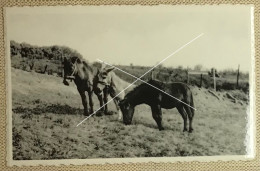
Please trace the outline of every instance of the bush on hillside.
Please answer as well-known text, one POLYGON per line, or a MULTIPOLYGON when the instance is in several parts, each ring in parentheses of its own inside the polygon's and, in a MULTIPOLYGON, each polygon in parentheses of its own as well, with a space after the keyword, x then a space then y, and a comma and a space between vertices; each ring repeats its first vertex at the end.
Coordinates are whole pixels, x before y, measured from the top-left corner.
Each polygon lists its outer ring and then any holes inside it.
POLYGON ((30 45, 26 43, 18 43, 14 41, 10 41, 11 64, 14 68, 30 71, 33 70, 40 73, 47 73, 52 74, 56 73, 58 75, 62 75, 63 64, 62 63, 64 58, 69 58, 73 56, 78 56, 79 58, 83 57, 78 52, 67 47, 63 46, 49 46, 41 47, 30 45))

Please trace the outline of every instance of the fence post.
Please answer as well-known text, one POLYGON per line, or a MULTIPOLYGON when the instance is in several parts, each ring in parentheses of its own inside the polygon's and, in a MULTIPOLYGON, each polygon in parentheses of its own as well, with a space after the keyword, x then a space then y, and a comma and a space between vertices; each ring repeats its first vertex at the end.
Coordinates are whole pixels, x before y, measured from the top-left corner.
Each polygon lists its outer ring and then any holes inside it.
POLYGON ((214 91, 216 91, 216 83, 215 72, 215 68, 213 68, 213 75, 214 87, 214 91))
POLYGON ((238 90, 239 84, 239 71, 240 65, 238 65, 237 78, 237 83, 236 87, 238 90))

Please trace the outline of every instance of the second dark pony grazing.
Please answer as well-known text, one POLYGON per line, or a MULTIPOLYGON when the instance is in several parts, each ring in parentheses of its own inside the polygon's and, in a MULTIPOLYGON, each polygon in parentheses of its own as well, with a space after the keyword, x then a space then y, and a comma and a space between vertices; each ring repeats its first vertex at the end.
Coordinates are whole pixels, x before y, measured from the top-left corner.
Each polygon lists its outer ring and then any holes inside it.
POLYGON ((181 115, 184 121, 184 127, 183 131, 188 131, 187 126, 187 116, 189 120, 189 132, 193 132, 192 123, 194 112, 194 106, 192 93, 190 89, 186 84, 182 83, 163 83, 159 81, 155 80, 149 80, 148 83, 160 89, 182 101, 183 103, 156 89, 144 83, 140 85, 127 94, 124 99, 119 104, 120 107, 123 114, 123 121, 126 125, 131 124, 134 112, 135 106, 142 104, 146 104, 150 106, 152 111, 152 115, 158 126, 159 130, 163 130, 162 121, 162 113, 161 108, 170 109, 176 107, 181 115))

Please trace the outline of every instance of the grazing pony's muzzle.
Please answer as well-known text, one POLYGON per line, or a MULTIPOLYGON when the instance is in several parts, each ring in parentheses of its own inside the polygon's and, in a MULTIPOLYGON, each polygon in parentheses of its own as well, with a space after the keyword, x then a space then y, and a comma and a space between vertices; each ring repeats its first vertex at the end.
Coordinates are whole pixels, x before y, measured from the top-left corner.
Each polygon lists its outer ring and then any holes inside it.
POLYGON ((120 108, 123 114, 123 123, 126 125, 130 125, 132 122, 133 115, 134 111, 134 107, 132 106, 124 99, 125 100, 121 100, 119 103, 120 108))

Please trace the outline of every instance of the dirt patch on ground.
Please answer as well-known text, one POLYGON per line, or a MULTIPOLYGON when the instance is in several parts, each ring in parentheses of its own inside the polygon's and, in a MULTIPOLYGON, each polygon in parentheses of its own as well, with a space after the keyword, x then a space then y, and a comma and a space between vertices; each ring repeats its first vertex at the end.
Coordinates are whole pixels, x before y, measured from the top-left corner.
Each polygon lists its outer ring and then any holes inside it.
MULTIPOLYGON (((155 122, 152 117, 150 108, 145 105, 137 106, 135 112, 132 125, 126 126, 120 121, 117 120, 117 115, 97 116, 92 117, 78 127, 75 126, 84 119, 81 101, 73 82, 69 87, 62 84, 62 78, 51 76, 33 73, 12 69, 13 114, 13 155, 15 160, 62 159, 106 158, 135 157, 190 156, 235 155, 242 155, 246 153, 244 143, 246 132, 246 124, 247 96, 241 92, 232 92, 234 97, 238 98, 244 103, 234 103, 225 96, 226 92, 217 92, 219 99, 209 93, 207 89, 194 87, 192 89, 196 110, 194 120, 194 133, 182 133, 183 125, 182 118, 176 109, 167 110, 163 110, 163 119, 164 131, 159 131, 155 122)), ((108 106, 111 111, 115 111, 114 103, 110 103, 108 106)), ((98 102, 96 97, 94 97, 95 109, 99 107, 98 102)))

